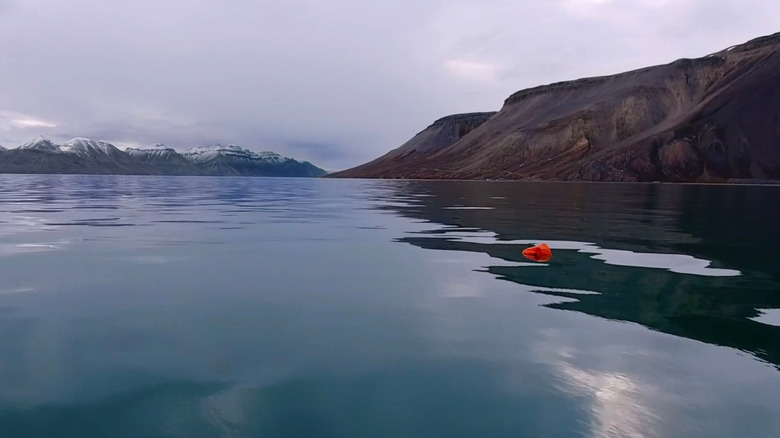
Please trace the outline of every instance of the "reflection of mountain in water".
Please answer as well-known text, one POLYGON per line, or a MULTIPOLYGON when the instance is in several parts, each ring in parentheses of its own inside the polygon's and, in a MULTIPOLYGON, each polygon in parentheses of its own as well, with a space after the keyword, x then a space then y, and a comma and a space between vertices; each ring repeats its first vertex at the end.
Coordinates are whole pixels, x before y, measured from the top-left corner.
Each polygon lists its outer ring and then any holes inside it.
POLYGON ((558 248, 548 266, 493 266, 487 270, 499 278, 540 288, 540 293, 567 298, 549 307, 565 310, 573 310, 610 319, 635 322, 662 332, 746 351, 763 360, 780 366, 780 328, 755 321, 760 309, 780 308, 780 273, 776 272, 775 252, 780 246, 780 233, 777 227, 780 209, 776 201, 780 187, 753 187, 516 183, 479 183, 413 182, 399 187, 398 198, 410 201, 408 207, 389 207, 408 217, 423 219, 447 226, 400 240, 428 249, 482 252, 503 260, 526 262, 521 253, 524 246, 511 241, 519 238, 536 241, 565 240, 596 243, 599 247, 645 253, 686 255, 710 261, 712 270, 698 275, 631 265, 631 260, 610 264, 594 258, 594 254, 558 248), (496 239, 473 239, 481 229, 496 233, 496 239), (707 276, 713 273, 728 273, 736 270, 742 273, 738 276, 707 276), (421 192, 428 193, 430 197, 415 196, 421 192), (577 291, 598 292, 594 294, 584 294, 577 291))

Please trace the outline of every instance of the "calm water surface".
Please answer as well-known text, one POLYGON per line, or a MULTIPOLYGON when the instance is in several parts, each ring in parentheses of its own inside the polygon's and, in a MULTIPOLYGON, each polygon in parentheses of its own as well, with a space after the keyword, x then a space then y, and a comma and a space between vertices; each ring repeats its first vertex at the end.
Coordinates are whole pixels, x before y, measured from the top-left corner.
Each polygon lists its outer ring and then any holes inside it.
POLYGON ((51 176, 0 176, 0 437, 780 437, 780 187, 720 187, 647 185, 364 181, 233 178, 51 176), (549 263, 532 263, 521 256, 523 248, 545 240, 555 251, 549 263))

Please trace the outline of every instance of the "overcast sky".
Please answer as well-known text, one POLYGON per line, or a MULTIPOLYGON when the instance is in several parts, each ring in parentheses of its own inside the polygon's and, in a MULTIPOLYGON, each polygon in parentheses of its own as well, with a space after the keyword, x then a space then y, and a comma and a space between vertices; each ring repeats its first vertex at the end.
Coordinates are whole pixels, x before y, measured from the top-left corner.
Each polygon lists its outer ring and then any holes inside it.
POLYGON ((763 0, 476 0, 327 0, 133 0, 0 0, 0 144, 13 147, 40 134, 58 142, 76 136, 107 140, 123 147, 161 142, 178 149, 216 143, 233 143, 257 150, 272 150, 335 170, 362 163, 396 147, 439 117, 460 112, 498 110, 507 96, 523 88, 580 77, 609 74, 686 57, 699 57, 753 38, 780 31, 780 2, 763 0))

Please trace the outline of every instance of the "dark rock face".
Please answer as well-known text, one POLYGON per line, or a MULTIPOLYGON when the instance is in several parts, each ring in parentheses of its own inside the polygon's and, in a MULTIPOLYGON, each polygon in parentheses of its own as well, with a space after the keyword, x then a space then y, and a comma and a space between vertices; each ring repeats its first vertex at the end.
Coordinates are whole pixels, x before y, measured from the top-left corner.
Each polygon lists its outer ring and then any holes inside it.
POLYGON ((697 59, 682 59, 667 65, 651 67, 612 76, 576 80, 519 91, 508 98, 500 111, 449 144, 436 140, 434 124, 400 148, 372 162, 334 175, 349 177, 501 179, 620 181, 679 181, 780 180, 780 33, 697 59))
POLYGON ((302 162, 270 152, 257 153, 235 146, 216 146, 192 149, 180 154, 173 149, 158 145, 143 149, 133 148, 123 151, 106 142, 83 139, 74 139, 61 146, 42 138, 13 149, 0 151, 0 173, 41 173, 175 175, 248 176, 272 176, 311 177, 325 175, 325 171, 307 162, 302 162))

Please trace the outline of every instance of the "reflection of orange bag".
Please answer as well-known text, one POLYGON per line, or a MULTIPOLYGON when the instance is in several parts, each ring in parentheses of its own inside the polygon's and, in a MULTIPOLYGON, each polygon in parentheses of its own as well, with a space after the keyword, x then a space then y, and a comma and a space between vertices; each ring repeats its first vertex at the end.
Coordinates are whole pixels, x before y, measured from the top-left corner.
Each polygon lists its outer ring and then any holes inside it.
POLYGON ((527 258, 536 261, 542 262, 546 262, 550 260, 552 256, 552 252, 550 247, 545 243, 541 244, 530 248, 528 248, 523 251, 523 255, 527 258))

